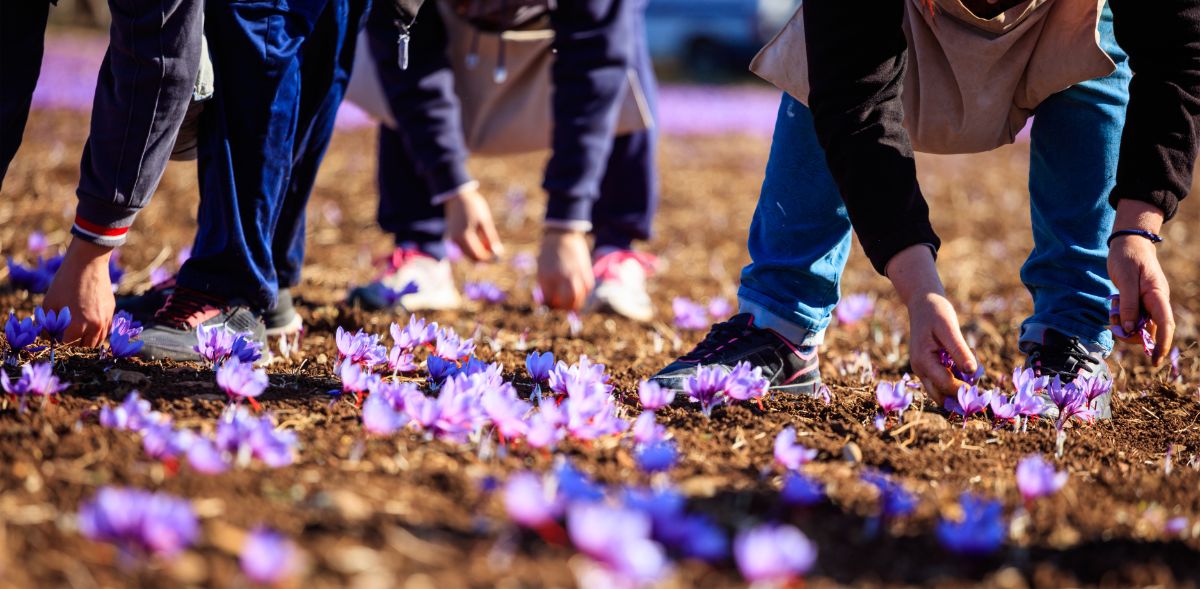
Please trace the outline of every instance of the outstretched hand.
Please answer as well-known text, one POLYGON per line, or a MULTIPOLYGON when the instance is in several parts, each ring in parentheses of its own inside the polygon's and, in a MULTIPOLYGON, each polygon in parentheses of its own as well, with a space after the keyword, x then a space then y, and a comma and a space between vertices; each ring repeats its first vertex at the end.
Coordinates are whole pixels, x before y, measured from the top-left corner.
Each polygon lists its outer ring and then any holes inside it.
POLYGON ((467 188, 445 203, 447 237, 457 245, 468 259, 477 262, 493 261, 503 255, 504 249, 494 222, 490 208, 482 195, 474 188, 467 188))
POLYGON ((538 281, 543 293, 545 303, 551 308, 567 310, 578 310, 582 308, 594 287, 594 275, 591 257, 586 235, 582 232, 546 229, 538 259, 538 281))
POLYGON ((43 300, 43 308, 56 310, 67 306, 71 312, 71 322, 64 336, 64 341, 75 341, 86 347, 99 347, 107 338, 115 308, 115 303, 109 269, 112 248, 104 247, 76 238, 72 242, 43 300))
MULTIPOLYGON (((1107 265, 1109 274, 1120 296, 1119 314, 1110 318, 1114 326, 1121 326, 1120 332, 1128 336, 1125 341, 1141 341, 1138 325, 1144 315, 1150 320, 1145 329, 1150 333, 1155 345, 1151 360, 1155 366, 1159 365, 1170 351, 1175 329, 1175 322, 1170 303, 1170 287, 1158 259, 1156 247, 1150 240, 1138 235, 1121 235, 1111 241, 1107 265)), ((1155 233, 1160 232, 1163 219, 1161 211, 1152 205, 1138 201, 1123 200, 1119 202, 1114 229, 1139 229, 1155 233)))

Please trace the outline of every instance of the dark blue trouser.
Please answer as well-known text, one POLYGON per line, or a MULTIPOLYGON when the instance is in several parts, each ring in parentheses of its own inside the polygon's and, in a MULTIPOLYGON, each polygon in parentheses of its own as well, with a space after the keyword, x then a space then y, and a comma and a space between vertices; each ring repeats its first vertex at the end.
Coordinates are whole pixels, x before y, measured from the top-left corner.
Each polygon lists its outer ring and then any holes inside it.
POLYGON ((44 49, 44 37, 50 4, 49 0, 18 0, 3 2, 0 6, 0 186, 2 186, 8 167, 20 144, 29 113, 33 93, 40 71, 44 49))
MULTIPOLYGON (((613 247, 628 249, 635 240, 649 238, 658 200, 658 185, 656 155, 658 134, 656 128, 616 137, 601 185, 600 195, 591 212, 596 248, 613 247)), ((414 245, 429 255, 444 257, 445 251, 442 241, 445 230, 444 207, 431 204, 432 197, 419 175, 415 158, 401 134, 380 124, 378 180, 380 197, 377 220, 382 229, 394 235, 396 244, 414 245)), ((657 120, 657 85, 645 38, 643 10, 635 10, 635 65, 654 119, 657 120)), ((369 35, 377 29, 367 28, 369 35)))
POLYGON ((354 38, 370 0, 293 0, 285 8, 252 1, 208 0, 205 23, 214 67, 216 93, 204 110, 199 147, 200 191, 199 227, 191 256, 179 273, 180 285, 231 299, 241 299, 253 307, 268 308, 275 303, 279 285, 295 285, 303 255, 305 209, 318 168, 332 134, 334 118, 353 62, 354 38))

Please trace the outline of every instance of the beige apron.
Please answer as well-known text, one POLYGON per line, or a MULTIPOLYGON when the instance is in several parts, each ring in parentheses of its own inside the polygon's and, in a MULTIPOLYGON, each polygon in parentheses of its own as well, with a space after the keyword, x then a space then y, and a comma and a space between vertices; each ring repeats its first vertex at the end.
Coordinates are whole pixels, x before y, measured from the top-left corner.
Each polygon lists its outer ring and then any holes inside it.
MULTIPOLYGON (((921 0, 907 0, 904 29, 908 44, 908 63, 902 91, 905 124, 915 150, 930 153, 969 153, 987 151, 1012 142, 1038 104, 1048 97, 1078 83, 1113 73, 1116 65, 1099 46, 1098 21, 1105 0, 1028 0, 990 19, 977 18, 957 0, 936 0, 937 9, 932 15, 921 0)), ((802 6, 788 23, 754 58, 750 70, 805 104, 809 90, 802 6)))
MULTIPOLYGON (((476 30, 443 3, 439 3, 448 38, 448 51, 455 78, 455 92, 459 99, 464 137, 471 154, 492 155, 507 155, 550 149, 553 126, 552 75, 554 32, 548 29, 506 31, 500 34, 480 32, 476 40, 476 30), (495 78, 501 37, 504 43, 505 80, 497 82, 495 78), (467 66, 471 45, 475 45, 477 60, 473 68, 467 66)), ((356 104, 373 117, 392 128, 396 126, 381 85, 364 34, 359 37, 353 73, 345 98, 356 104)), ((654 124, 636 69, 627 70, 628 82, 620 108, 615 136, 649 129, 654 124)))

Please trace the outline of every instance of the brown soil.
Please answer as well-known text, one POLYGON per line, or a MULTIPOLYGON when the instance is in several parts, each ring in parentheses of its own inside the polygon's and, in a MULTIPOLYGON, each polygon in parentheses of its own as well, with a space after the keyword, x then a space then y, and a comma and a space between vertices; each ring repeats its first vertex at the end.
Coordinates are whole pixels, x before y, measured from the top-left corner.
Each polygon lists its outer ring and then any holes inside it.
MULTIPOLYGON (((259 465, 210 478, 183 468, 175 475, 145 457, 136 435, 100 428, 94 412, 137 387, 160 409, 195 427, 210 427, 223 404, 209 371, 195 366, 124 361, 107 371, 88 352, 70 355, 58 373, 75 384, 57 404, 19 415, 11 406, 0 412, 0 585, 18 587, 243 586, 235 556, 242 532, 263 522, 296 538, 306 554, 306 571, 295 584, 316 587, 566 586, 572 584, 573 552, 517 533, 483 483, 521 468, 548 469, 551 458, 518 450, 480 457, 479 448, 425 441, 417 435, 365 440, 352 403, 330 404, 335 326, 385 332, 388 323, 405 317, 353 310, 340 303, 349 285, 372 278, 372 258, 387 252, 389 241, 374 225, 374 136, 370 131, 338 134, 328 156, 310 210, 310 255, 299 306, 309 328, 300 353, 274 363, 264 405, 299 433, 303 446, 296 466, 271 471, 259 465), (203 521, 200 543, 175 562, 122 571, 113 547, 88 541, 75 532, 74 513, 105 483, 163 490, 192 499, 203 521)), ((1112 422, 1070 431, 1061 466, 1071 472, 1067 487, 1015 521, 1005 550, 980 562, 954 557, 938 547, 932 528, 964 489, 1002 499, 1010 516, 1021 506, 1014 479, 1015 464, 1024 454, 1054 452, 1054 431, 1045 423, 1024 434, 951 426, 933 412, 915 413, 905 430, 882 434, 873 428, 873 387, 839 371, 855 350, 868 352, 881 378, 896 378, 905 371, 905 349, 895 336, 906 324, 903 311, 857 249, 845 279, 845 292, 871 292, 880 299, 869 325, 831 329, 821 365, 835 400, 775 399, 758 408, 720 408, 710 421, 684 407, 663 413, 683 456, 668 476, 686 492, 693 508, 711 514, 730 530, 771 518, 794 522, 820 545, 820 558, 808 582, 815 586, 1200 586, 1200 354, 1196 348, 1200 289, 1199 206, 1189 202, 1168 229, 1161 252, 1173 283, 1186 385, 1171 384, 1133 349, 1113 357, 1118 391, 1112 422), (807 512, 786 511, 777 502, 778 476, 771 467, 771 440, 789 423, 822 455, 809 471, 827 484, 832 502, 807 512), (875 508, 875 493, 857 478, 865 466, 889 470, 922 500, 917 512, 873 536, 863 531, 875 508), (1169 537, 1162 524, 1176 515, 1189 518, 1188 531, 1169 537), (1173 443, 1173 470, 1163 462, 1173 443)), ((459 267, 459 275, 496 280, 513 294, 505 305, 430 316, 495 344, 481 354, 515 368, 524 362, 516 341, 527 331, 528 345, 571 360, 584 353, 608 365, 621 395, 703 335, 670 328, 670 297, 733 296, 768 146, 764 140, 731 136, 667 140, 662 151, 664 196, 657 237, 649 247, 667 263, 652 287, 661 320, 649 327, 606 316, 584 316, 582 333, 573 338, 563 314, 531 310, 528 280, 507 266, 459 267)), ((1018 145, 982 156, 921 158, 920 169, 945 244, 940 259, 943 276, 993 382, 1021 360, 1015 346, 1017 327, 1031 306, 1017 273, 1029 243, 1026 179, 1028 150, 1018 145)), ((41 228, 57 246, 66 244, 86 114, 37 112, 0 197, 0 253, 21 257, 28 232, 41 228)), ((130 273, 123 289, 142 287, 153 262, 173 267, 174 255, 193 236, 196 189, 193 164, 172 164, 155 201, 140 217, 121 259, 130 273)), ((476 162, 474 168, 494 203, 511 251, 535 251, 541 156, 476 162), (504 210, 510 189, 532 195, 525 211, 504 210)), ((583 469, 608 482, 642 481, 626 445, 611 441, 565 451, 583 469)), ((715 567, 687 562, 668 586, 738 586, 741 582, 731 563, 715 567)), ((0 306, 28 314, 41 297, 4 290, 0 306)))

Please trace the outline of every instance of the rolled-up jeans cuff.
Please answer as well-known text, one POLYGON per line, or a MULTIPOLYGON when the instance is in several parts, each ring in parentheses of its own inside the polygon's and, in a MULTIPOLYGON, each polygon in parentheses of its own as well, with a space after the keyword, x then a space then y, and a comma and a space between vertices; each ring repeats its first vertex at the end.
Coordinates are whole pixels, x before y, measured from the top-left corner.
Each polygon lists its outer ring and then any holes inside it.
POLYGON ((824 342, 825 329, 813 330, 786 319, 769 310, 765 306, 744 297, 739 297, 739 313, 750 313, 754 318, 754 325, 759 328, 772 330, 798 347, 819 346, 824 342))

